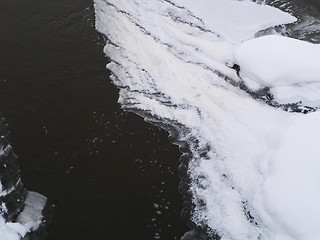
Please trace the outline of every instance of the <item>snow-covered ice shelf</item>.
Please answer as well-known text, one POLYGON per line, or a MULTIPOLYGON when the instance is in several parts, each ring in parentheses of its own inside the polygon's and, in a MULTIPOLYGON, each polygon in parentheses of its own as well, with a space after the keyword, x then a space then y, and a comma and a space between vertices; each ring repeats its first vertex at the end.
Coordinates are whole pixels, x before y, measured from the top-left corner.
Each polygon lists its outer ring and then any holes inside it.
MULTIPOLYGON (((106 67, 113 72, 112 80, 120 89, 119 101, 125 109, 139 110, 165 124, 177 126, 179 131, 178 140, 188 144, 192 156, 187 172, 191 179, 189 186, 194 206, 191 220, 205 229, 212 238, 217 233, 224 240, 317 240, 319 236, 320 209, 317 205, 320 197, 319 159, 320 155, 317 145, 320 139, 320 112, 306 114, 289 112, 266 103, 262 98, 255 98, 253 92, 267 87, 279 105, 300 101, 314 109, 319 103, 317 69, 319 46, 313 44, 278 36, 262 37, 261 29, 266 34, 275 34, 280 29, 282 34, 287 34, 287 28, 281 25, 292 23, 300 19, 274 7, 243 0, 131 0, 95 0, 96 28, 108 38, 104 51, 111 61, 106 67), (258 31, 260 38, 256 39, 258 31)), ((281 5, 283 9, 288 5, 288 1, 270 1, 281 5)), ((297 23, 293 29, 306 36, 297 23)))

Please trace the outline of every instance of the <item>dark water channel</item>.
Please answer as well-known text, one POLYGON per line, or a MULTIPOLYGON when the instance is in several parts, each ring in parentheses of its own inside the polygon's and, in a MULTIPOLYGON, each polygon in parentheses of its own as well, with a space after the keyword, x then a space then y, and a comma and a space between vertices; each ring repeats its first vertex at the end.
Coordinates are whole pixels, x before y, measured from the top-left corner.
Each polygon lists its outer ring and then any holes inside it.
POLYGON ((102 37, 94 30, 94 14, 91 0, 0 0, 0 113, 6 118, 11 130, 11 143, 20 160, 20 167, 22 171, 22 180, 28 189, 42 193, 55 205, 53 219, 49 229, 49 240, 134 239, 179 239, 187 229, 180 218, 182 206, 178 188, 179 180, 177 172, 179 153, 178 148, 167 141, 167 133, 145 122, 139 117, 131 113, 123 112, 117 103, 118 91, 110 82, 105 68, 106 60, 102 52, 104 43, 102 37))

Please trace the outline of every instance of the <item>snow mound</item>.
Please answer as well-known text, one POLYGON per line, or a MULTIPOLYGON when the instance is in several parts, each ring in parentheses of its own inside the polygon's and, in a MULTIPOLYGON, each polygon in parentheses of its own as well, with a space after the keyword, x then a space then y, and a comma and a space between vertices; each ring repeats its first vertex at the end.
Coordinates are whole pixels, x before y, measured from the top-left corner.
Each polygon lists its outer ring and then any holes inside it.
POLYGON ((277 35, 270 35, 246 41, 239 45, 235 50, 234 55, 235 61, 240 67, 240 76, 247 86, 253 90, 258 90, 264 88, 269 88, 276 101, 282 104, 301 102, 305 106, 316 107, 320 105, 320 70, 319 66, 320 60, 320 45, 277 35))

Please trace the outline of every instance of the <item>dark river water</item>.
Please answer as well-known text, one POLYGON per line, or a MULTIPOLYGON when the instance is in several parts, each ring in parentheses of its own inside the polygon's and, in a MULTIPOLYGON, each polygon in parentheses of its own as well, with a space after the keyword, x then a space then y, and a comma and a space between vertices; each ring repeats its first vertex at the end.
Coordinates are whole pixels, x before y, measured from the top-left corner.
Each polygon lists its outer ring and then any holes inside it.
POLYGON ((177 171, 180 153, 177 147, 171 144, 167 138, 167 133, 147 123, 134 114, 124 112, 117 103, 118 91, 110 82, 108 72, 105 68, 107 61, 102 52, 104 41, 94 28, 94 14, 91 0, 0 0, 0 113, 6 118, 11 130, 11 143, 15 152, 19 156, 23 182, 28 189, 42 193, 49 198, 51 204, 55 205, 52 222, 49 228, 49 240, 134 239, 179 239, 187 229, 180 217, 182 206, 181 198, 178 192, 179 179, 177 171))

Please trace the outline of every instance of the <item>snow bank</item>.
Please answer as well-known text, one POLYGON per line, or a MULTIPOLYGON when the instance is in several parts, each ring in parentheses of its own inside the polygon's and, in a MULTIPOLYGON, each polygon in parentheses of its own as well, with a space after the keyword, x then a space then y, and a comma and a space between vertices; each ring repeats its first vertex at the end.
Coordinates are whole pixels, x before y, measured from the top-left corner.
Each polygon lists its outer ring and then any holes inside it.
POLYGON ((263 186, 256 196, 256 208, 259 209, 259 214, 272 230, 273 234, 270 239, 274 239, 281 240, 285 239, 296 240, 314 240, 319 239, 320 233, 320 210, 319 206, 320 198, 320 150, 319 146, 320 138, 320 112, 316 112, 305 115, 293 114, 291 122, 282 134, 278 145, 274 147, 272 156, 269 160, 267 173, 263 186))
POLYGON ((243 80, 251 89, 256 90, 267 87, 270 88, 271 92, 279 103, 292 103, 301 101, 303 104, 314 107, 320 105, 320 70, 319 66, 320 60, 320 45, 281 36, 272 35, 258 38, 247 41, 241 44, 236 48, 234 53, 235 61, 240 67, 240 75, 243 80))
MULTIPOLYGON (((273 230, 272 239, 289 239, 314 240, 320 237, 320 209, 318 205, 320 201, 320 152, 319 148, 320 136, 320 112, 304 115, 294 114, 290 123, 282 134, 278 145, 274 147, 272 155, 268 162, 268 169, 263 187, 256 196, 255 208, 260 210, 260 215, 263 219, 273 230)), ((320 105, 320 45, 306 42, 282 36, 270 35, 246 41, 237 47, 234 54, 236 63, 240 66, 240 75, 244 82, 254 90, 268 87, 279 103, 292 103, 301 101, 305 105, 316 107, 320 105)))

